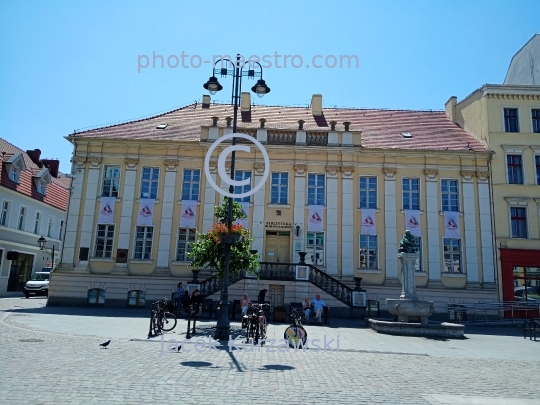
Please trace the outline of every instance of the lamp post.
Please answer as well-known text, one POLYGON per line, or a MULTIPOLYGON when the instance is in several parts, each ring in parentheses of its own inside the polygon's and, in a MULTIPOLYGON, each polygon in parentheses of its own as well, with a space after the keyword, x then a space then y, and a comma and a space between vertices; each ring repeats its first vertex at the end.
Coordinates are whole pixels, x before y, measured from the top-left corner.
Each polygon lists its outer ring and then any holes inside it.
POLYGON ((55 251, 55 246, 53 243, 52 249, 52 253, 45 248, 47 241, 42 235, 38 240, 37 242, 40 249, 40 250, 45 252, 50 255, 51 255, 52 259, 51 267, 51 271, 55 270, 54 269, 55 251))
MULTIPOLYGON (((242 76, 246 76, 250 79, 260 77, 256 84, 250 89, 260 97, 270 92, 270 89, 262 78, 262 66, 256 62, 260 69, 258 73, 250 66, 246 73, 243 69, 242 62, 238 53, 235 64, 228 59, 222 60, 233 66, 232 71, 226 68, 216 69, 215 67, 222 59, 215 62, 213 69, 212 75, 209 79, 203 86, 212 95, 224 88, 214 75, 219 74, 223 77, 230 75, 233 77, 232 102, 234 107, 233 124, 233 133, 237 132, 237 123, 238 107, 241 91, 242 76)), ((221 292, 219 312, 214 338, 218 340, 225 340, 229 338, 230 330, 228 289, 231 246, 236 242, 229 236, 221 238, 225 248, 225 258, 223 282, 223 288, 221 292)), ((228 196, 228 219, 227 223, 229 234, 230 234, 232 223, 232 217, 233 199, 228 196)), ((233 149, 231 156, 230 176, 234 181, 235 163, 235 152, 233 149)), ((234 194, 234 188, 232 183, 229 188, 229 194, 234 194)), ((236 136, 232 140, 232 146, 236 145, 236 136)))

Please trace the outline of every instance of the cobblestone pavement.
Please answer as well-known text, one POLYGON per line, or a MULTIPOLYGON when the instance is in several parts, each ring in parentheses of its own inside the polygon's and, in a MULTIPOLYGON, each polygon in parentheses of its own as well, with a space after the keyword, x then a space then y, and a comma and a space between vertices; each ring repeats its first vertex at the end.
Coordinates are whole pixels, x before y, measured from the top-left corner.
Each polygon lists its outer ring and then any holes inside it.
MULTIPOLYGON (((83 308, 78 315, 68 309, 44 310, 45 299, 0 298, 0 362, 3 376, 0 380, 0 404, 199 404, 321 404, 332 403, 355 404, 503 404, 530 405, 540 403, 540 343, 524 339, 519 329, 505 328, 502 332, 483 334, 487 329, 476 328, 467 340, 448 341, 380 335, 363 328, 335 328, 332 332, 344 335, 344 350, 320 352, 310 351, 268 352, 264 349, 250 353, 218 347, 215 351, 190 344, 183 347, 191 352, 165 353, 160 358, 161 338, 145 340, 149 320, 142 318, 128 319, 140 329, 122 338, 114 326, 119 318, 101 316, 99 324, 91 322, 87 333, 80 325, 89 323, 83 308), (109 335, 112 340, 109 348, 102 350, 99 346, 109 335), (71 325, 78 333, 68 333, 61 325, 71 325), (467 343, 479 349, 475 353, 467 348, 467 343), (62 311, 72 313, 62 317, 62 311)), ((308 331, 316 335, 332 329, 313 325, 308 331)), ((180 332, 167 335, 165 339, 184 339, 180 332)), ((276 330, 282 331, 285 325, 280 325, 276 330)), ((202 324, 202 331, 210 326, 202 324)))

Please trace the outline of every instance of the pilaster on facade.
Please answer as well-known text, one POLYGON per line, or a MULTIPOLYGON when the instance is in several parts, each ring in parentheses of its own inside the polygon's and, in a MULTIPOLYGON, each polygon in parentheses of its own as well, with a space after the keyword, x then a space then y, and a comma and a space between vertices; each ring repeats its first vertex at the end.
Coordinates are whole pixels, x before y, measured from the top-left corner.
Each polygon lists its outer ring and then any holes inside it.
MULTIPOLYGON (((265 204, 265 187, 261 187, 258 191, 254 193, 253 200, 253 220, 251 228, 254 241, 253 239, 252 249, 257 250, 262 257, 264 242, 264 226, 265 204)), ((254 185, 261 183, 265 167, 264 163, 254 163, 254 185)))
POLYGON ((93 169, 98 168, 99 170, 102 160, 102 158, 100 157, 89 157, 88 160, 90 163, 90 168, 93 169))
POLYGON ((462 170, 461 173, 462 178, 463 200, 465 203, 463 204, 464 240, 463 245, 465 252, 465 268, 468 288, 480 288, 479 273, 479 268, 477 242, 475 197, 474 186, 475 171, 471 170, 462 170))
MULTIPOLYGON (((94 223, 97 195, 98 197, 101 158, 97 157, 92 157, 88 159, 90 165, 87 180, 82 222, 80 236, 80 247, 91 249, 92 247, 92 234, 96 224, 94 223)), ((90 251, 89 256, 93 255, 90 251)))
POLYGON ((437 178, 439 173, 438 169, 432 168, 426 168, 424 171, 426 182, 426 198, 428 250, 428 287, 442 287, 441 276, 441 265, 439 227, 439 214, 438 185, 437 178))
POLYGON ((384 190, 385 212, 384 220, 385 224, 385 248, 386 256, 385 261, 386 265, 385 270, 385 284, 394 284, 398 279, 398 262, 396 254, 398 250, 397 243, 397 233, 396 190, 396 178, 397 168, 385 167, 382 169, 384 176, 384 190))
POLYGON ((293 246, 300 246, 301 251, 305 251, 304 240, 304 233, 306 229, 305 222, 305 201, 306 178, 307 164, 295 164, 294 167, 295 174, 294 185, 294 210, 293 217, 295 226, 300 226, 302 232, 297 236, 295 232, 293 234, 293 239, 294 241, 293 246))
MULTIPOLYGON (((214 220, 214 209, 216 201, 216 192, 208 180, 205 183, 205 187, 203 207, 203 221, 202 225, 203 229, 200 231, 205 232, 213 226, 214 220)), ((210 175, 213 181, 217 184, 217 161, 209 161, 209 167, 210 175)))
POLYGON ((125 159, 126 169, 124 183, 123 196, 121 204, 121 214, 119 230, 118 249, 125 249, 129 251, 130 237, 132 230, 132 218, 134 210, 136 210, 135 205, 136 173, 136 168, 138 163, 137 159, 127 158, 129 159, 125 159))
POLYGON ((174 159, 167 159, 163 161, 165 162, 164 163, 166 171, 174 171, 176 172, 178 164, 178 160, 174 159))
MULTIPOLYGON (((169 265, 171 258, 171 243, 173 236, 175 237, 173 222, 173 215, 175 204, 174 198, 175 194, 177 171, 165 171, 162 213, 160 227, 157 261, 157 268, 162 269, 159 271, 169 271, 169 265)), ((176 249, 172 249, 173 253, 176 249)))
POLYGON ((139 159, 135 158, 126 158, 124 161, 124 162, 126 166, 126 170, 133 171, 137 169, 137 166, 139 162, 139 159))
POLYGON ((338 214, 339 210, 338 203, 338 174, 341 168, 337 165, 327 165, 326 168, 327 179, 326 220, 326 263, 327 273, 333 275, 337 275, 338 271, 338 214))
POLYGON ((294 164, 295 176, 298 177, 305 177, 305 176, 307 169, 307 165, 305 164, 296 164, 295 166, 294 164))
POLYGON ((341 276, 354 276, 355 272, 354 255, 355 250, 354 243, 354 221, 351 219, 355 218, 354 211, 354 196, 353 192, 354 188, 353 178, 354 168, 353 164, 346 164, 341 167, 342 188, 341 192, 342 196, 342 217, 348 220, 342 220, 341 225, 342 232, 341 241, 341 276))

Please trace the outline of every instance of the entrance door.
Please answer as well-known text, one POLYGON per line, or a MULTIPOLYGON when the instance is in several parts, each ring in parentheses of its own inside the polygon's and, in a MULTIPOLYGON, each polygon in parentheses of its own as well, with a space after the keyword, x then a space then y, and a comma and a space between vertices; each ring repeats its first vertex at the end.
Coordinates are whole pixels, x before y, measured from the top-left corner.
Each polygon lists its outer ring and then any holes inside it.
POLYGON ((272 306, 273 307, 280 306, 284 305, 284 286, 280 285, 270 285, 269 288, 269 299, 272 306))
POLYGON ((22 291, 24 286, 31 276, 34 256, 22 253, 19 253, 17 260, 12 261, 11 265, 7 291, 22 291))
POLYGON ((282 263, 290 263, 290 232, 266 231, 265 257, 265 261, 269 262, 282 263))

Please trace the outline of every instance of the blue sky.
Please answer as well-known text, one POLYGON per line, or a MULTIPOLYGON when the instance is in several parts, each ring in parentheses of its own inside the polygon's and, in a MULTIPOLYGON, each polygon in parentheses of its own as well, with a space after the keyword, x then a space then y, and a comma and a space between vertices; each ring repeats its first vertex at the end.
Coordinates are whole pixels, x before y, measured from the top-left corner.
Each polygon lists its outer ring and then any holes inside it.
MULTIPOLYGON (((78 129, 148 116, 200 100, 205 91, 202 87, 211 74, 210 63, 197 68, 191 66, 220 54, 271 55, 272 67, 265 68, 263 76, 272 91, 262 99, 254 98, 256 103, 271 105, 308 105, 313 93, 322 93, 324 107, 342 106, 349 107, 441 110, 449 97, 454 95, 461 99, 485 83, 502 83, 512 56, 539 30, 540 4, 539 0, 407 1, 251 1, 99 1, 31 1, 1 0, 0 5, 0 136, 23 149, 41 148, 43 157, 61 159, 61 171, 69 171, 72 146, 63 137, 78 129), (276 54, 300 55, 304 64, 298 68, 275 66, 276 54), (341 55, 356 55, 359 66, 330 68, 323 65, 327 55, 329 65, 341 55), (156 67, 151 66, 153 52, 164 57, 164 68, 156 58, 156 67), (149 67, 138 69, 138 61, 145 62, 143 54, 149 56, 149 67), (322 55, 314 61, 324 67, 316 69, 311 62, 314 55, 322 55), (180 67, 182 51, 186 56, 186 68, 180 67), (180 65, 174 68, 176 55, 180 65)), ((220 79, 225 88, 212 99, 230 102, 231 81, 220 79)), ((277 63, 284 66, 282 56, 277 63)))

